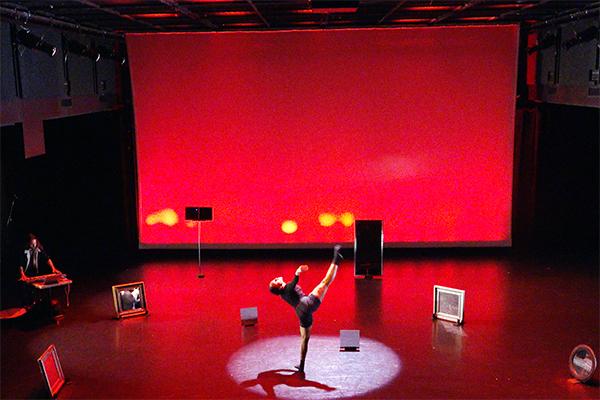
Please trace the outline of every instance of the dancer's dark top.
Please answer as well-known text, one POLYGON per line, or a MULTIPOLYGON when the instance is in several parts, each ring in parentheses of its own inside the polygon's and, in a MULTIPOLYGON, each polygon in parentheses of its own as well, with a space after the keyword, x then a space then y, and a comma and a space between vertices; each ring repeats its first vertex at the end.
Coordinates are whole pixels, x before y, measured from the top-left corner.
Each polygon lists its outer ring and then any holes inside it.
POLYGON ((297 285, 300 277, 296 274, 293 280, 286 284, 281 295, 282 298, 293 307, 297 306, 299 302, 301 297, 306 296, 299 285, 297 285))
POLYGON ((302 327, 307 328, 311 327, 313 322, 312 314, 317 310, 321 303, 320 299, 312 294, 306 296, 299 285, 297 285, 300 276, 296 275, 293 280, 286 284, 281 295, 282 299, 291 305, 294 309, 302 327))

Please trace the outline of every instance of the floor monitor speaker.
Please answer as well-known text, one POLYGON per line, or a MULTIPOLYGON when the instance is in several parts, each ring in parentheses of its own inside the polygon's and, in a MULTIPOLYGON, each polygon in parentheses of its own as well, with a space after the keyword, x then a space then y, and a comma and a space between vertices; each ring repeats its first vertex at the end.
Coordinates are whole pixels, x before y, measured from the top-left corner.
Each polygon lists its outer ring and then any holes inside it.
POLYGON ((383 271, 383 225, 381 220, 355 220, 355 242, 354 246, 355 276, 363 276, 367 278, 375 276, 381 276, 383 271))

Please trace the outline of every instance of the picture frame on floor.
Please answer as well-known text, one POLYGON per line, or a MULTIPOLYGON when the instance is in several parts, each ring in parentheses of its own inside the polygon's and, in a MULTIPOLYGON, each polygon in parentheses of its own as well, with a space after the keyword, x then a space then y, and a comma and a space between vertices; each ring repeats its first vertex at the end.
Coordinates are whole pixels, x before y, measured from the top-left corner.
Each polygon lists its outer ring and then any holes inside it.
POLYGON ((55 345, 51 344, 37 360, 39 366, 45 382, 47 390, 53 399, 65 383, 65 377, 60 363, 55 345))
POLYGON ((433 319, 440 319, 453 322, 459 325, 464 322, 464 310, 465 290, 457 289, 436 285, 435 284, 433 292, 433 319))
POLYGON ((148 311, 147 307, 144 282, 140 281, 141 282, 135 282, 116 285, 112 286, 112 292, 114 305, 117 318, 125 318, 143 315, 147 315, 148 311))

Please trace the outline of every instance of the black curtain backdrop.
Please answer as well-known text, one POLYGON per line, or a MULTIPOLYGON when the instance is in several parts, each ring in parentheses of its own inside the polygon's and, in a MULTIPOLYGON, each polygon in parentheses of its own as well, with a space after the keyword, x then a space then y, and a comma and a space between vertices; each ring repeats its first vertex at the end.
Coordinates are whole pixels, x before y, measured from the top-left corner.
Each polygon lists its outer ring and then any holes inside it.
POLYGON ((545 104, 541 108, 541 131, 539 139, 537 184, 535 210, 535 236, 537 244, 547 252, 553 249, 598 252, 599 230, 599 109, 587 107, 545 104))
POLYGON ((14 249, 21 240, 23 233, 20 226, 23 218, 23 209, 25 177, 25 162, 22 124, 0 127, 1 149, 1 227, 1 243, 2 247, 1 258, 2 265, 1 276, 3 282, 16 277, 16 272, 11 266, 15 264, 17 255, 14 249))
POLYGON ((63 259, 78 271, 84 271, 100 262, 117 260, 127 252, 129 239, 129 212, 128 207, 134 196, 134 192, 129 189, 132 171, 129 159, 128 135, 126 129, 122 129, 122 112, 101 112, 91 114, 46 121, 44 125, 47 156, 49 165, 48 180, 49 189, 45 212, 48 225, 55 227, 48 237, 63 259))
POLYGON ((23 247, 26 233, 33 232, 39 237, 57 267, 70 276, 97 274, 106 269, 122 268, 122 262, 135 247, 135 207, 132 137, 124 111, 109 111, 44 121, 46 154, 25 159, 21 125, 2 127, 2 307, 6 308, 13 302, 18 268, 18 257, 23 247), (7 224, 10 214, 11 222, 7 224))

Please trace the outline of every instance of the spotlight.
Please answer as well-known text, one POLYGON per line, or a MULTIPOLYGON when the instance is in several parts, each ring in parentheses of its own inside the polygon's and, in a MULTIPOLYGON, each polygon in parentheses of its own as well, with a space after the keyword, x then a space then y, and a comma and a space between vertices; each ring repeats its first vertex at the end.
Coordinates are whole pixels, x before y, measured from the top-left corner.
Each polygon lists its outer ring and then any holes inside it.
POLYGON ((90 58, 97 62, 101 59, 101 54, 97 50, 83 44, 79 42, 72 40, 67 40, 67 52, 90 58))
POLYGON ((118 60, 120 64, 120 65, 124 65, 126 62, 126 57, 118 52, 114 49, 110 49, 107 47, 101 45, 97 45, 96 49, 101 56, 101 58, 118 60))
POLYGON ((96 51, 100 54, 102 58, 114 59, 117 57, 116 56, 113 50, 101 45, 97 45, 96 47, 96 51))
POLYGON ((57 47, 45 41, 43 36, 40 37, 32 33, 30 29, 22 27, 19 27, 16 34, 17 39, 18 43, 28 48, 37 50, 42 51, 52 57, 57 53, 57 47))
POLYGON ((569 369, 573 377, 582 382, 588 381, 594 373, 597 367, 597 360, 593 351, 589 346, 581 344, 574 348, 569 358, 569 369))
POLYGON ((599 29, 595 26, 586 29, 580 32, 576 32, 575 37, 565 42, 563 45, 567 50, 577 45, 593 40, 598 40, 599 34, 599 29))
POLYGON ((536 52, 550 47, 556 43, 557 37, 553 34, 549 34, 545 35, 542 39, 538 41, 538 44, 534 46, 527 49, 528 54, 532 54, 536 52))

